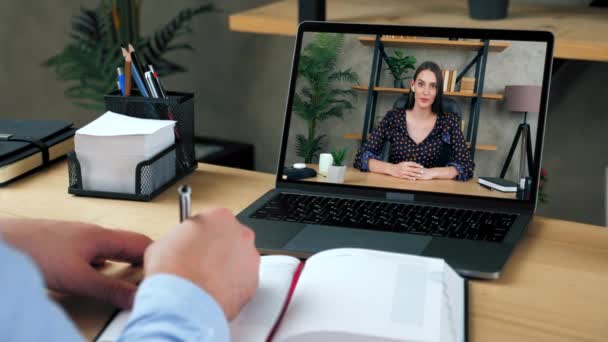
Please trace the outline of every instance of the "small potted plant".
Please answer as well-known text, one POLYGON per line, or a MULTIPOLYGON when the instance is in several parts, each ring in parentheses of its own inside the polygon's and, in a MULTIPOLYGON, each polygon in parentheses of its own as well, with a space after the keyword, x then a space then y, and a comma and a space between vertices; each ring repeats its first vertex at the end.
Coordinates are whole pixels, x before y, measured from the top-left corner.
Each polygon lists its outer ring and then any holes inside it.
POLYGON ((415 63, 417 62, 415 56, 406 56, 403 51, 399 50, 394 51, 394 56, 387 56, 386 61, 389 70, 394 78, 394 88, 403 88, 403 80, 407 78, 407 74, 408 70, 415 70, 415 63))
POLYGON ((343 183, 345 178, 346 168, 343 164, 345 156, 346 156, 347 150, 346 148, 338 150, 334 150, 331 152, 333 159, 333 164, 329 167, 327 177, 328 181, 334 183, 343 183))

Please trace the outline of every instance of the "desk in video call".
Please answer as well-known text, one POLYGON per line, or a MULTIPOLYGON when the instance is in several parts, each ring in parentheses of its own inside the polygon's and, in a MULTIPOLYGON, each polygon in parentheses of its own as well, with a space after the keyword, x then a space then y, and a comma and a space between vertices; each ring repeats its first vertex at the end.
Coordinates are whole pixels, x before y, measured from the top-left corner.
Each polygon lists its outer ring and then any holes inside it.
MULTIPOLYGON (((405 190, 425 191, 478 196, 501 198, 515 199, 516 193, 507 193, 488 189, 480 185, 475 177, 465 182, 453 180, 419 180, 413 181, 376 173, 368 172, 362 172, 351 167, 347 167, 344 184, 366 186, 390 188, 405 190)), ((304 181, 328 183, 327 177, 319 175, 314 178, 303 179, 304 181)), ((308 167, 318 170, 318 164, 312 164, 308 167)))

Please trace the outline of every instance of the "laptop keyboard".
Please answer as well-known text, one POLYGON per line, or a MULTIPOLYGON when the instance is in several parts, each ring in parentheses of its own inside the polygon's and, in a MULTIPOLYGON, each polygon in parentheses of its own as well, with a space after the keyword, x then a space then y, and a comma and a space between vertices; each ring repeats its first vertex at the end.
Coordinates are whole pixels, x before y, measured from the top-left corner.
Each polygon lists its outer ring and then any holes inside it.
POLYGON ((518 215, 485 211, 471 210, 386 202, 326 197, 307 195, 281 193, 276 195, 263 206, 250 216, 251 218, 339 226, 353 228, 445 237, 459 239, 482 240, 501 243, 518 215))

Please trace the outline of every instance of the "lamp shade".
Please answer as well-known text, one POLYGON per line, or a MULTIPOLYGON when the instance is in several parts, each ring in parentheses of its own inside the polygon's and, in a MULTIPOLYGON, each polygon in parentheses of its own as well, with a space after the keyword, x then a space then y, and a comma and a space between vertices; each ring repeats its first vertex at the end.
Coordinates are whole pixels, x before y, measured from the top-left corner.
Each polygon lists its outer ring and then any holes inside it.
POLYGON ((511 85, 505 87, 505 106, 507 110, 518 112, 540 112, 541 86, 525 85, 511 85))

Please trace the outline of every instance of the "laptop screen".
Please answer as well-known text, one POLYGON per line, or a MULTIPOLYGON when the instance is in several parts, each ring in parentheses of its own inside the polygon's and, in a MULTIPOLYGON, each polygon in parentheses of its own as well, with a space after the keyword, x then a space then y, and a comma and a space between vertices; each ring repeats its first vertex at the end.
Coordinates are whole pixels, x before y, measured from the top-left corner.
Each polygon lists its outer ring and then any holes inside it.
POLYGON ((378 188, 401 191, 437 193, 529 201, 535 200, 539 181, 539 163, 542 141, 552 45, 547 39, 531 40, 520 32, 509 39, 508 31, 500 31, 495 35, 480 30, 412 29, 404 28, 384 31, 380 28, 376 31, 318 32, 304 31, 299 34, 281 159, 283 167, 279 174, 280 179, 295 182, 310 182, 342 186, 378 188))

